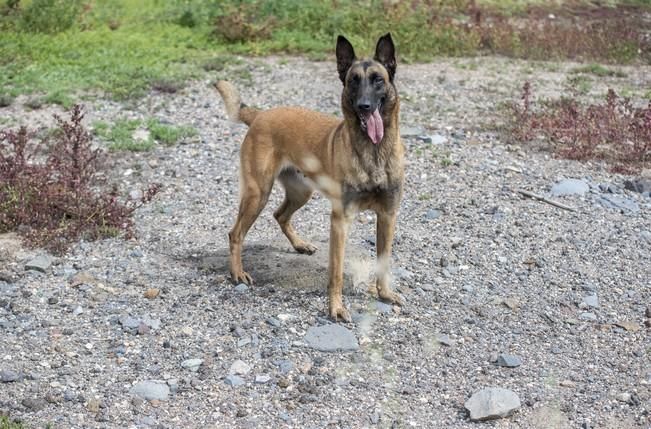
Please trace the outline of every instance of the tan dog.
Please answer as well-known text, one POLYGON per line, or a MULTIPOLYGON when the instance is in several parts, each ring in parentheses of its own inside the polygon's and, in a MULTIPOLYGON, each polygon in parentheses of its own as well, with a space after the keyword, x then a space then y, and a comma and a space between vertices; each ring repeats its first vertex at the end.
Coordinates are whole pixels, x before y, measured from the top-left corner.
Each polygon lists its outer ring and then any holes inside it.
POLYGON ((229 234, 231 275, 234 282, 253 283, 252 277, 243 269, 241 258, 242 246, 246 234, 266 204, 275 179, 279 180, 285 188, 285 199, 274 215, 287 238, 299 253, 313 254, 317 248, 300 238, 290 223, 292 214, 309 200, 314 189, 320 190, 332 203, 330 239, 328 296, 330 317, 351 320, 342 299, 344 251, 348 226, 358 211, 372 209, 377 215, 377 252, 379 264, 376 285, 379 298, 393 303, 402 304, 399 296, 389 286, 389 262, 404 178, 404 147, 399 136, 399 98, 393 81, 396 69, 395 48, 389 33, 378 40, 374 59, 357 60, 352 45, 342 36, 338 37, 336 51, 338 74, 344 85, 341 100, 344 120, 298 107, 280 107, 262 111, 240 104, 239 94, 231 84, 225 81, 218 82, 216 86, 224 101, 230 119, 242 121, 250 127, 241 147, 240 205, 236 222, 229 234))

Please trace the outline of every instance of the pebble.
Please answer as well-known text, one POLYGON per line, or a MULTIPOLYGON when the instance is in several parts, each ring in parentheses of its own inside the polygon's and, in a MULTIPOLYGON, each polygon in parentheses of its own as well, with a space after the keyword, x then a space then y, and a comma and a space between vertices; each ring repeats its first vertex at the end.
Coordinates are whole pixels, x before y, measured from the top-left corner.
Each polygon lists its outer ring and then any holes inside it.
POLYGON ((203 359, 195 358, 193 359, 189 359, 185 360, 181 363, 181 367, 185 369, 187 369, 193 372, 197 372, 202 364, 203 363, 203 359))
POLYGON ((167 400, 170 392, 170 388, 165 382, 152 380, 147 380, 138 383, 130 389, 130 393, 148 401, 156 400, 163 401, 167 400))
POLYGON ((160 292, 160 289, 154 288, 149 288, 151 289, 147 289, 144 293, 144 297, 148 299, 154 299, 159 296, 160 292))
POLYGON ((245 384, 245 380, 239 376, 237 375, 232 374, 225 377, 224 380, 227 385, 235 387, 240 386, 245 384))
POLYGON ((586 296, 583 298, 583 302, 586 306, 594 308, 599 308, 599 306, 600 306, 598 297, 595 293, 594 295, 590 295, 586 296))
POLYGON ((229 374, 242 375, 248 374, 251 370, 251 366, 241 360, 236 360, 231 366, 229 370, 229 374))
POLYGON ((308 346, 314 349, 325 352, 346 351, 355 351, 359 349, 358 341, 353 332, 342 326, 337 324, 330 324, 314 327, 310 327, 305 335, 304 339, 308 346))
POLYGON ((255 378, 255 383, 261 384, 268 383, 271 379, 272 378, 268 375, 257 375, 255 378))
POLYGON ((282 359, 282 360, 275 361, 274 364, 278 366, 279 369, 282 374, 287 374, 292 370, 294 366, 291 360, 286 359, 282 359))
POLYGON ((441 215, 442 214, 441 211, 434 209, 429 209, 425 214, 425 218, 428 220, 433 220, 438 219, 441 215))
POLYGON ((234 287, 234 291, 238 293, 246 293, 249 289, 249 288, 246 284, 242 283, 241 283, 234 287))
POLYGON ((618 401, 628 403, 631 399, 631 394, 627 392, 623 392, 616 395, 616 397, 615 397, 618 401))
POLYGON ((508 416, 521 407, 521 404, 518 396, 515 392, 502 388, 493 387, 489 388, 485 388, 476 392, 465 402, 464 407, 470 412, 470 420, 475 421, 482 421, 502 418, 508 416))
POLYGON ((591 321, 595 321, 597 320, 597 316, 593 313, 589 312, 584 312, 579 315, 579 318, 583 320, 591 321))
POLYGON ((651 192, 651 179, 639 178, 629 180, 624 180, 624 188, 631 191, 639 193, 651 192))
POLYGON ((501 354, 500 354, 497 359, 497 365, 499 366, 513 368, 520 366, 522 362, 521 363, 521 358, 515 355, 501 354))
POLYGON ((452 345, 452 341, 451 341, 449 336, 445 334, 438 334, 437 333, 436 338, 437 343, 438 343, 445 346, 450 346, 452 345))
POLYGON ((640 208, 638 204, 634 200, 620 196, 609 194, 605 194, 598 197, 597 202, 606 208, 618 210, 624 213, 628 212, 633 213, 639 212, 640 208))
POLYGON ((26 408, 32 411, 36 412, 42 410, 47 407, 48 404, 46 400, 42 398, 26 398, 22 400, 21 404, 26 408))
POLYGON ((558 182, 551 187, 550 192, 551 195, 556 197, 560 196, 575 195, 583 195, 588 192, 590 188, 588 184, 581 180, 575 179, 565 179, 559 182, 558 182))
POLYGON ((17 372, 12 370, 0 370, 0 382, 7 383, 19 381, 21 377, 20 373, 17 372))
POLYGON ((273 327, 278 328, 280 328, 282 324, 281 324, 280 320, 277 319, 273 317, 270 317, 265 320, 267 324, 268 324, 273 327))

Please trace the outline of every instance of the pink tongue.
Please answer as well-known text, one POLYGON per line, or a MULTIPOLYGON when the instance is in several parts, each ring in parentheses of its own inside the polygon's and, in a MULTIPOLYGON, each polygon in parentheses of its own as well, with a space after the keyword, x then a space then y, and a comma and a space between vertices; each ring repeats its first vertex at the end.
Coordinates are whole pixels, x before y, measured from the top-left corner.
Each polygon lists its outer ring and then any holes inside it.
POLYGON ((369 137, 374 144, 378 144, 382 140, 384 132, 383 122, 378 109, 376 109, 373 113, 367 120, 367 132, 369 137))

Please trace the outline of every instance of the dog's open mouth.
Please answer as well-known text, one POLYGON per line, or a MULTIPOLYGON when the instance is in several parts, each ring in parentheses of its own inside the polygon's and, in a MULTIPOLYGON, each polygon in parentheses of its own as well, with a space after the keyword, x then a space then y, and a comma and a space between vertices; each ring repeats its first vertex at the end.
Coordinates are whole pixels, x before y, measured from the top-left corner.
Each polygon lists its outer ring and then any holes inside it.
POLYGON ((382 139, 384 134, 384 130, 383 121, 378 108, 373 113, 366 115, 362 114, 358 114, 362 130, 366 132, 369 137, 374 144, 378 144, 382 139))

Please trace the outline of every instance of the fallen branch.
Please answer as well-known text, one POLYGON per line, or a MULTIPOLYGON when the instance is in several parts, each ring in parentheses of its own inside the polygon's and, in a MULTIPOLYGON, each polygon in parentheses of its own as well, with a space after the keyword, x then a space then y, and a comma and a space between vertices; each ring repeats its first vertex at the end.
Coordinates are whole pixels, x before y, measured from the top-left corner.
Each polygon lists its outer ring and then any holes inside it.
POLYGON ((519 188, 518 192, 523 195, 546 203, 559 208, 570 211, 576 211, 576 209, 572 207, 563 204, 549 199, 545 197, 519 188))

